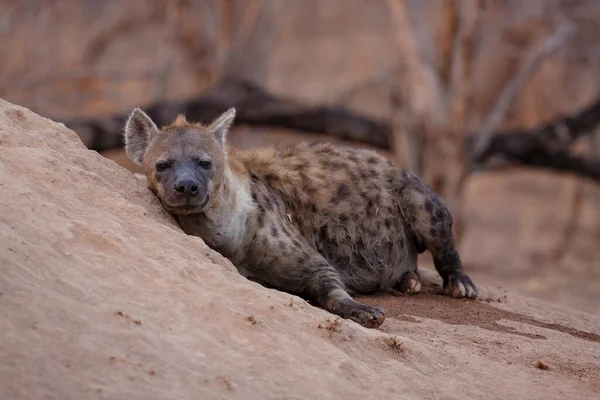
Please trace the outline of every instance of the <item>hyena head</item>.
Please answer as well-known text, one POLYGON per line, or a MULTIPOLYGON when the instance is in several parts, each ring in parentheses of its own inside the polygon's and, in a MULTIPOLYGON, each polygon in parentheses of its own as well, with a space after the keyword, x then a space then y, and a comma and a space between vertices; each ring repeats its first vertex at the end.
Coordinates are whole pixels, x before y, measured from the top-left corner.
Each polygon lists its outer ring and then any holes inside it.
POLYGON ((227 132, 236 116, 234 107, 223 114, 209 125, 193 124, 187 122, 184 116, 180 115, 171 125, 159 129, 146 113, 136 107, 128 118, 125 129, 125 137, 126 151, 130 159, 143 167, 150 188, 161 201, 169 212, 182 215, 202 212, 211 206, 222 184, 227 161, 225 142, 227 132))

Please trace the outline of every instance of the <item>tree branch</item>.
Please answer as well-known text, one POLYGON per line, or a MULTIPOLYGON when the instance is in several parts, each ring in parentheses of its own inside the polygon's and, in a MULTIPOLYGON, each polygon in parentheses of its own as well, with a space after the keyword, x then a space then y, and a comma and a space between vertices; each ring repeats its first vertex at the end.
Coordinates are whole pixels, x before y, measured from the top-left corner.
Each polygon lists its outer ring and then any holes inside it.
MULTIPOLYGON (((241 124, 278 127, 307 132, 327 134, 348 140, 369 144, 382 149, 390 149, 388 140, 391 129, 390 125, 352 112, 341 107, 308 106, 272 95, 252 84, 236 79, 224 79, 198 99, 176 102, 167 101, 150 104, 144 108, 158 125, 167 125, 180 113, 184 113, 190 120, 208 123, 233 105, 238 111, 236 121, 241 124)), ((480 158, 482 163, 500 157, 509 162, 573 173, 600 180, 600 162, 571 155, 568 150, 571 143, 584 135, 591 135, 600 121, 600 94, 590 105, 574 115, 562 116, 530 130, 511 130, 492 134, 488 146, 480 158)), ((123 147, 122 130, 127 113, 103 117, 74 119, 63 123, 77 132, 88 148, 100 151, 123 147)), ((470 134, 467 139, 467 152, 472 149, 479 137, 470 134)))
MULTIPOLYGON (((190 120, 207 123, 218 117, 221 113, 232 107, 237 109, 236 122, 242 124, 279 127, 313 133, 325 133, 342 139, 365 143, 384 149, 389 149, 389 125, 352 112, 342 107, 316 106, 308 106, 292 100, 271 95, 252 83, 234 78, 224 78, 203 94, 200 98, 183 101, 163 101, 152 103, 143 108, 158 125, 167 125, 181 112, 190 120)), ((99 151, 122 147, 122 127, 127 117, 126 113, 103 117, 61 120, 70 128, 77 132, 83 138, 90 138, 83 142, 90 148, 99 151)))
POLYGON ((497 102, 493 109, 484 122, 479 138, 476 142, 471 157, 474 161, 479 161, 489 145, 492 135, 504 118, 514 99, 528 80, 539 68, 546 59, 551 55, 575 33, 576 27, 572 22, 563 22, 557 31, 550 37, 537 49, 531 53, 526 60, 525 65, 504 89, 499 97, 497 102))

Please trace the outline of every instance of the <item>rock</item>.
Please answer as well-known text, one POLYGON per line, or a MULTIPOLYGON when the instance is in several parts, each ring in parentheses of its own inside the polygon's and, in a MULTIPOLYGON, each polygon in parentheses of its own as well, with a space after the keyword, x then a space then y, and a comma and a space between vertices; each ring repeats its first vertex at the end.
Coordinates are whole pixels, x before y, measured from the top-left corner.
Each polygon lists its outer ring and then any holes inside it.
POLYGON ((454 300, 436 295, 437 275, 424 272, 429 281, 423 294, 407 297, 368 296, 361 300, 388 308, 388 318, 380 330, 368 330, 350 321, 340 320, 294 296, 262 287, 241 277, 229 261, 207 247, 200 238, 185 236, 139 179, 112 161, 86 149, 75 132, 0 99, 0 399, 85 398, 169 399, 208 398, 247 399, 291 399, 442 398, 446 399, 541 398, 592 398, 599 395, 600 349, 600 317, 482 286, 482 301, 454 300), (535 367, 536 360, 545 360, 552 368, 542 371, 535 367))

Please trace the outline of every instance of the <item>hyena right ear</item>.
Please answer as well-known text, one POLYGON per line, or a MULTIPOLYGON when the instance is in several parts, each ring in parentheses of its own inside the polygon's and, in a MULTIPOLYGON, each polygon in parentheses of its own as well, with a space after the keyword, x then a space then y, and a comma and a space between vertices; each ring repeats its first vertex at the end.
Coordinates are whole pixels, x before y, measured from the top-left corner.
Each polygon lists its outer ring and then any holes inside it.
POLYGON ((148 115, 139 108, 135 108, 127 120, 125 128, 125 139, 126 153, 131 160, 139 164, 142 163, 144 154, 152 138, 158 134, 158 128, 148 115))
POLYGON ((214 135, 218 142, 221 146, 225 147, 226 136, 235 118, 236 114, 236 108, 230 108, 210 124, 208 128, 214 135))

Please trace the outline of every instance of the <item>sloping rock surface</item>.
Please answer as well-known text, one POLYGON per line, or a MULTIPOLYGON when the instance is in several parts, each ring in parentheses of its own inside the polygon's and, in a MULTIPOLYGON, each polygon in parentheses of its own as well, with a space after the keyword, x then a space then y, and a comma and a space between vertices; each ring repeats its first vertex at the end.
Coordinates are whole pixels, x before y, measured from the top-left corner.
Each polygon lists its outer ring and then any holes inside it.
POLYGON ((426 293, 409 297, 366 296, 362 301, 388 308, 388 318, 380 330, 368 330, 348 321, 342 321, 296 297, 257 285, 239 276, 229 261, 209 249, 201 239, 185 235, 162 209, 159 203, 132 173, 84 147, 75 132, 0 99, 0 399, 404 399, 439 398, 447 399, 566 398, 591 399, 600 397, 600 318, 575 310, 557 307, 498 289, 481 288, 481 301, 452 300, 436 294, 439 283, 435 274, 427 273, 426 293))

